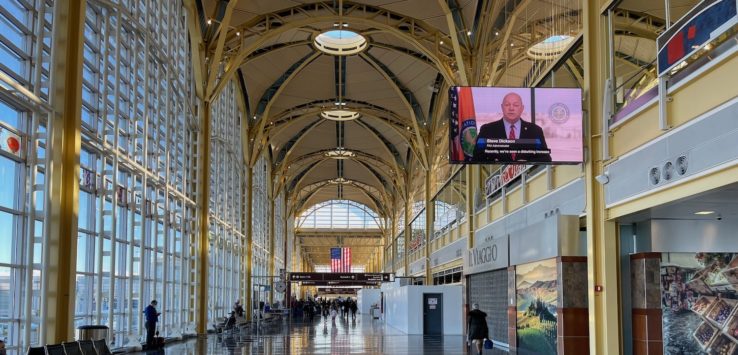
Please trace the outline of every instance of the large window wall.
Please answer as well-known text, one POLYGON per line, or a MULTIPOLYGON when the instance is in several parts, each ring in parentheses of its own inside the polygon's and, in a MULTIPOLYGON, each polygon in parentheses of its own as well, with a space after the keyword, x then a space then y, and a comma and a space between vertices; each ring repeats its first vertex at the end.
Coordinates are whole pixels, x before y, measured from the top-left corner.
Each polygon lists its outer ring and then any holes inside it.
POLYGON ((46 156, 45 151, 48 109, 49 60, 51 56, 51 36, 53 21, 53 1, 0 1, 0 71, 4 78, 1 82, 4 88, 8 82, 20 85, 40 99, 41 105, 30 102, 26 96, 8 94, 6 90, 0 90, 0 148, 0 175, 4 179, 0 188, 0 252, 0 339, 4 339, 10 353, 38 342, 41 323, 42 252, 45 206, 45 176, 46 156))
POLYGON ((231 81, 212 105, 211 110, 210 191, 209 274, 209 324, 213 323, 217 318, 227 316, 232 308, 233 303, 238 299, 243 288, 242 257, 246 251, 246 238, 244 230, 244 185, 246 180, 243 165, 244 158, 241 141, 241 117, 236 100, 236 87, 231 81))
POLYGON ((466 208, 466 179, 465 170, 462 168, 448 181, 433 199, 434 209, 433 232, 432 239, 438 238, 452 228, 458 225, 465 218, 466 208))
POLYGON ((325 228, 348 229, 379 229, 380 220, 377 213, 365 205, 349 200, 331 200, 316 204, 305 210, 297 219, 298 228, 325 228))
POLYGON ((268 162, 263 154, 252 168, 253 178, 253 205, 252 212, 253 224, 252 231, 253 235, 252 246, 252 286, 253 284, 252 296, 254 301, 253 306, 259 306, 259 302, 266 302, 268 295, 267 287, 270 283, 269 275, 270 245, 270 229, 269 215, 270 211, 268 191, 270 182, 270 173, 268 170, 268 162))
MULTIPOLYGON (((285 241, 286 235, 285 224, 285 201, 284 192, 279 193, 274 200, 275 207, 274 212, 274 249, 273 247, 274 254, 273 258, 274 262, 274 269, 273 276, 279 275, 280 271, 284 269, 286 264, 285 257, 285 241)), ((284 293, 274 292, 273 302, 281 302, 284 298, 284 293)))
POLYGON ((105 324, 111 328, 113 347, 138 344, 144 333, 142 309, 153 299, 158 300, 163 336, 174 336, 194 332, 195 235, 191 221, 195 220, 194 156, 197 145, 197 122, 191 111, 192 100, 189 49, 184 7, 178 2, 148 2, 129 7, 97 1, 88 1, 85 18, 82 105, 82 142, 80 182, 75 318, 75 326, 86 324, 105 324))

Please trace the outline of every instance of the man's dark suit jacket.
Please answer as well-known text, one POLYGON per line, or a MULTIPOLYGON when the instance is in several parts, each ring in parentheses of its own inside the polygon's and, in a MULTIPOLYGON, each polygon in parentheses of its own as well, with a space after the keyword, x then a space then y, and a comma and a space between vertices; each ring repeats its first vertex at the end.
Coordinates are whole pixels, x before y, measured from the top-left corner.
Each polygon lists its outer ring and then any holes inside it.
MULTIPOLYGON (((474 161, 479 162, 500 163, 513 161, 511 154, 505 153, 497 154, 485 153, 485 148, 487 145, 486 139, 507 139, 507 136, 502 118, 500 120, 482 125, 479 132, 473 155, 474 161)), ((535 124, 521 119, 521 131, 519 134, 519 139, 537 139, 540 143, 534 146, 520 147, 520 148, 532 150, 548 150, 542 128, 535 124)), ((515 162, 551 162, 551 158, 550 154, 516 154, 515 162)))

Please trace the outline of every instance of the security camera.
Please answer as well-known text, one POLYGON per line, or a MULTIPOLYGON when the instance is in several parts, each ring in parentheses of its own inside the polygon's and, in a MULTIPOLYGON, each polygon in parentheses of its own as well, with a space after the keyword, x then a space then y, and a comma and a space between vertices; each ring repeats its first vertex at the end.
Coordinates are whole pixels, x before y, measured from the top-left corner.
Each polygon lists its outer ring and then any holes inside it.
POLYGON ((721 221, 723 219, 721 215, 719 214, 716 216, 716 220, 721 221))
POLYGON ((609 174, 606 172, 602 174, 595 177, 595 180, 602 185, 604 185, 608 183, 609 181, 609 174))

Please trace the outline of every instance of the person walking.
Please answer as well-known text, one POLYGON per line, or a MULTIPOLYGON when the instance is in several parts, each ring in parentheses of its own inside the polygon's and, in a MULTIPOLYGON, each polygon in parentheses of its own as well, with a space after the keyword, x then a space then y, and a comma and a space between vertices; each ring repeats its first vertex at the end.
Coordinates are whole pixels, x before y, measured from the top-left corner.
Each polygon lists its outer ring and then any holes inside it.
POLYGON ((156 331, 156 326, 158 322, 158 317, 162 314, 157 311, 156 307, 159 303, 155 300, 152 300, 150 304, 145 309, 143 313, 145 314, 146 340, 146 344, 149 348, 155 346, 154 339, 156 331))
POLYGON ((331 307, 330 313, 332 321, 335 325, 335 320, 337 315, 338 315, 337 307, 334 305, 335 306, 331 307))
POLYGON ((357 302, 353 301, 350 306, 351 315, 353 320, 357 319, 356 318, 356 315, 358 308, 357 302))
POLYGON ((467 319, 468 341, 475 345, 477 350, 477 354, 482 354, 483 349, 484 339, 489 339, 489 332, 486 319, 487 314, 481 311, 478 304, 474 303, 472 306, 472 310, 468 312, 467 319))

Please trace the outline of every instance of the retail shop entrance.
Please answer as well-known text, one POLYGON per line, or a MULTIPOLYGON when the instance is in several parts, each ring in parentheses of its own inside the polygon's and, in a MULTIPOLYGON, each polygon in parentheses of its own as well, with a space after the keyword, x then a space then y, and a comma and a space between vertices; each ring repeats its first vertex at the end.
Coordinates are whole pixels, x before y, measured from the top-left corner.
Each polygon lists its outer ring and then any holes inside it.
POLYGON ((738 240, 738 184, 733 184, 635 213, 619 219, 623 316, 624 349, 626 353, 643 354, 657 351, 666 354, 700 353, 733 354, 738 348, 738 240))

